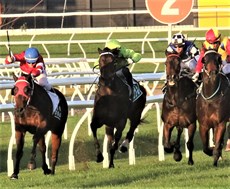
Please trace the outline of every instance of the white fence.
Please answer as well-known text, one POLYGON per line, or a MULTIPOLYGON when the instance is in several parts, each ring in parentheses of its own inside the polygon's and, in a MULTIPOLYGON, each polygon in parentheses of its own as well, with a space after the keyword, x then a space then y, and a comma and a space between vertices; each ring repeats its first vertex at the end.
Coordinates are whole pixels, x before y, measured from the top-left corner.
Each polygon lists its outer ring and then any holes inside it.
MULTIPOLYGON (((80 109, 84 108, 86 111, 77 123, 71 136, 69 147, 69 169, 74 171, 75 167, 74 155, 73 151, 74 147, 74 142, 78 131, 83 122, 88 119, 88 129, 89 135, 91 132, 90 127, 91 113, 93 105, 93 100, 90 99, 93 92, 95 88, 91 87, 91 92, 89 92, 86 97, 79 88, 79 86, 84 85, 93 85, 97 83, 98 76, 93 72, 89 73, 87 72, 88 76, 85 76, 86 72, 85 65, 84 69, 80 69, 80 65, 76 66, 76 64, 88 64, 81 59, 62 59, 61 62, 66 65, 65 69, 69 69, 73 71, 73 68, 69 68, 74 63, 77 70, 75 70, 70 74, 63 76, 61 72, 59 73, 60 78, 56 72, 55 79, 54 76, 49 78, 50 83, 54 86, 64 87, 69 86, 73 87, 74 91, 68 103, 69 108, 71 109, 75 108, 80 109), (82 73, 85 77, 80 77, 82 73)), ((13 103, 9 103, 11 97, 10 95, 10 91, 13 86, 14 82, 10 77, 10 71, 8 70, 14 71, 18 68, 18 64, 12 64, 5 67, 5 65, 1 65, 0 69, 3 74, 2 78, 0 81, 0 90, 5 91, 5 92, 0 94, 0 112, 2 112, 2 121, 4 121, 5 112, 8 112, 11 122, 11 136, 8 149, 8 154, 7 163, 8 175, 11 175, 13 170, 13 161, 12 154, 13 146, 15 142, 14 120, 12 111, 14 107, 13 103)), ((157 123, 159 134, 159 160, 164 160, 164 154, 162 142, 163 132, 160 115, 160 108, 159 103, 162 101, 163 95, 157 95, 154 93, 159 81, 165 79, 165 74, 162 72, 158 73, 153 73, 133 74, 134 78, 140 82, 146 89, 148 93, 147 103, 146 107, 143 112, 144 116, 150 108, 151 109, 154 104, 157 110, 157 123)), ((129 149, 129 164, 135 164, 135 151, 133 147, 133 140, 130 144, 129 149)), ((104 140, 103 151, 104 156, 105 154, 105 159, 103 163, 103 167, 108 167, 107 140, 106 136, 104 140)), ((51 59, 47 62, 50 67, 50 74, 54 74, 54 69, 60 69, 54 60, 51 59)), ((46 142, 49 142, 50 133, 47 134, 46 142)), ((67 134, 66 129, 64 133, 64 138, 67 138, 67 134)), ((48 156, 46 161, 49 162, 48 156)))

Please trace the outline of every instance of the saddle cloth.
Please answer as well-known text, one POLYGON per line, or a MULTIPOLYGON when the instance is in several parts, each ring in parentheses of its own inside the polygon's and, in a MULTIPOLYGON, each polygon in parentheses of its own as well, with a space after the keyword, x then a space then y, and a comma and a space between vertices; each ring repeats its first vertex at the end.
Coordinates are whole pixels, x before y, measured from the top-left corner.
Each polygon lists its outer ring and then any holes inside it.
POLYGON ((131 101, 135 102, 143 93, 140 89, 138 82, 133 79, 133 100, 131 101))
POLYGON ((53 112, 51 113, 54 113, 58 106, 59 102, 59 98, 57 94, 53 92, 49 91, 47 91, 48 94, 52 102, 53 106, 53 112))

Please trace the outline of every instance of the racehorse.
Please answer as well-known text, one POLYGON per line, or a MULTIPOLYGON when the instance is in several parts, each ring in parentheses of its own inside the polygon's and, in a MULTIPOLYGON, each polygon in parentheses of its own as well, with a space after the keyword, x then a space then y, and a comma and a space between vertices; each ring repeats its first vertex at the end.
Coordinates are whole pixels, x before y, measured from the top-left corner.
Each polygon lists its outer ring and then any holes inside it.
POLYGON ((146 103, 146 92, 144 87, 136 83, 139 89, 140 94, 138 98, 131 101, 128 88, 122 79, 117 76, 117 73, 122 70, 116 70, 117 58, 118 50, 110 50, 106 48, 102 50, 98 48, 99 56, 100 54, 99 61, 100 76, 99 79, 98 88, 95 95, 94 103, 94 107, 92 119, 91 124, 91 129, 93 134, 95 147, 96 151, 96 160, 98 163, 103 161, 104 158, 100 150, 100 145, 97 136, 97 129, 106 124, 105 131, 108 138, 108 147, 110 151, 110 155, 109 168, 114 168, 114 157, 115 151, 119 148, 119 151, 123 153, 127 151, 127 147, 133 138, 135 130, 139 124, 143 122, 141 115, 146 103), (122 136, 122 133, 126 125, 127 119, 131 120, 130 121, 130 127, 125 139, 119 147, 119 143, 122 136))
POLYGON ((57 161, 59 148, 61 144, 61 138, 64 130, 68 115, 68 106, 65 98, 61 92, 56 89, 53 89, 59 98, 59 102, 56 110, 53 114, 53 107, 52 102, 49 96, 43 87, 39 85, 34 81, 30 75, 17 77, 14 75, 15 84, 12 90, 12 95, 14 95, 15 106, 14 113, 15 120, 16 142, 17 147, 16 156, 16 160, 15 164, 14 171, 10 178, 13 179, 18 179, 20 161, 23 155, 24 138, 27 131, 33 135, 33 145, 30 160, 28 164, 29 169, 36 169, 36 160, 35 162, 37 144, 39 144, 39 148, 41 152, 42 156, 42 168, 45 175, 50 174, 55 174, 55 168, 57 161), (52 150, 51 155, 51 171, 48 167, 45 156, 46 150, 45 140, 44 135, 50 130, 52 134, 51 137, 52 150))
POLYGON ((230 84, 229 79, 226 75, 221 72, 221 66, 222 62, 220 53, 219 55, 215 50, 210 50, 206 52, 202 61, 204 65, 204 70, 202 74, 202 83, 201 87, 200 92, 197 99, 197 114, 199 125, 199 129, 201 138, 203 145, 203 152, 208 155, 213 156, 214 160, 213 166, 216 166, 220 157, 221 157, 224 139, 224 136, 226 128, 226 124, 229 120, 230 114, 229 107, 230 109, 230 87, 229 89, 230 84), (214 147, 209 145, 209 130, 213 128, 214 134, 214 147))
POLYGON ((189 152, 188 165, 194 165, 193 157, 193 153, 194 145, 193 140, 196 129, 196 86, 192 80, 186 75, 183 75, 183 71, 181 71, 181 58, 176 54, 168 54, 165 64, 166 68, 166 91, 164 95, 162 106, 162 112, 161 117, 164 124, 163 130, 164 132, 164 148, 165 152, 170 153, 174 152, 174 161, 181 161, 182 155, 180 149, 180 138, 184 128, 188 128, 188 136, 187 147, 189 152), (177 136, 175 142, 171 142, 171 137, 174 127, 178 128, 177 129, 177 136))

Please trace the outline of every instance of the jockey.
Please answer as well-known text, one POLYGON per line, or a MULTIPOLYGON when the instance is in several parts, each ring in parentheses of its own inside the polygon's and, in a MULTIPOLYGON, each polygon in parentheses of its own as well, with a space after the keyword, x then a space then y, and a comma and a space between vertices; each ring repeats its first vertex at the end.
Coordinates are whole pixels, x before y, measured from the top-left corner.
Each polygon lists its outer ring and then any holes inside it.
POLYGON ((20 68, 23 74, 27 75, 31 74, 32 76, 36 78, 38 84, 48 91, 52 90, 51 89, 51 86, 48 81, 43 58, 40 54, 37 48, 31 47, 29 48, 27 48, 26 51, 24 51, 19 54, 8 55, 5 60, 5 63, 8 64, 18 61, 20 62, 20 68))
MULTIPOLYGON (((132 75, 129 70, 127 66, 129 65, 128 63, 128 59, 131 59, 133 63, 134 63, 138 62, 141 58, 141 54, 140 53, 136 53, 134 50, 130 49, 128 49, 122 46, 119 41, 115 39, 111 39, 106 43, 105 48, 107 47, 108 48, 112 50, 114 49, 118 49, 119 50, 119 54, 117 58, 117 65, 116 69, 118 70, 116 73, 118 77, 122 79, 124 78, 126 83, 130 88, 131 90, 130 95, 132 98, 133 88, 133 82, 132 75)), ((96 66, 98 63, 99 62, 95 62, 96 66)))
MULTIPOLYGON (((200 52, 200 56, 198 60, 196 68, 196 72, 192 78, 195 83, 198 79, 200 73, 203 67, 202 58, 203 58, 206 51, 211 49, 217 51, 218 53, 223 54, 223 50, 219 49, 221 42, 221 35, 217 29, 210 29, 206 32, 205 36, 206 40, 203 42, 202 47, 200 52)), ((222 60, 224 57, 225 56, 222 56, 222 60)), ((226 59, 226 56, 225 57, 226 59)))
POLYGON ((168 46, 165 52, 166 56, 169 54, 178 54, 182 60, 181 67, 182 70, 185 69, 189 71, 190 72, 194 73, 197 62, 197 61, 199 54, 199 49, 195 46, 194 42, 191 42, 185 39, 185 36, 181 33, 177 33, 173 35, 171 42, 168 46))

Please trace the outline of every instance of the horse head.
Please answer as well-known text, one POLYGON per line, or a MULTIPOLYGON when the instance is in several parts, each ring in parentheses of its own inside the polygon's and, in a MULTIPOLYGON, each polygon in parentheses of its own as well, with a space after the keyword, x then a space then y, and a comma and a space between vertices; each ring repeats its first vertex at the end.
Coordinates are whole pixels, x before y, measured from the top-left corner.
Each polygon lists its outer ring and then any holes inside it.
POLYGON ((220 72, 220 68, 222 63, 221 55, 217 52, 214 50, 209 50, 207 51, 206 51, 203 58, 202 57, 202 62, 204 65, 204 70, 207 75, 207 76, 211 77, 212 75, 216 76, 215 75, 220 72))
POLYGON ((22 76, 18 77, 14 75, 13 77, 15 81, 14 87, 13 87, 12 91, 12 95, 14 95, 15 107, 15 113, 22 114, 24 114, 23 113, 25 109, 28 105, 33 92, 30 81, 31 81, 31 76, 22 76))
POLYGON ((166 74, 167 84, 170 86, 174 86, 175 84, 179 79, 179 78, 181 67, 180 62, 181 64, 181 57, 180 59, 179 55, 175 54, 170 54, 166 56, 168 57, 167 58, 165 63, 166 69, 166 74))
POLYGON ((120 52, 116 49, 112 50, 108 48, 104 48, 102 51, 99 47, 98 49, 99 55, 99 66, 101 77, 107 80, 108 79, 112 79, 114 77, 116 70, 116 65, 115 61, 118 56, 118 52, 120 52))

